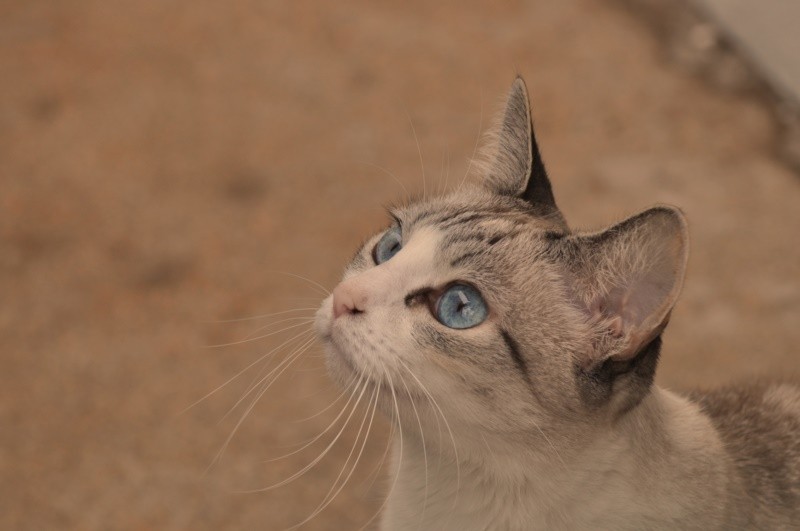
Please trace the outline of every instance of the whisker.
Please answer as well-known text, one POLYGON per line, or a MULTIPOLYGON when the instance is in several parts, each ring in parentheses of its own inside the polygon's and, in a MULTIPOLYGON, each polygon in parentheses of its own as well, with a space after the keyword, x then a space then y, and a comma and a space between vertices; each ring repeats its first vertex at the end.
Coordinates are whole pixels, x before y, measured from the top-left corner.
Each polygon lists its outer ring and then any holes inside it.
POLYGON ((284 314, 302 311, 316 311, 318 307, 309 307, 307 308, 297 308, 266 314, 237 318, 216 320, 204 321, 204 323, 211 324, 218 324, 239 322, 257 320, 284 314))
POLYGON ((368 439, 372 426, 377 406, 378 397, 380 388, 380 383, 373 395, 372 403, 372 412, 370 414, 368 405, 353 446, 340 472, 331 488, 321 504, 304 520, 288 529, 294 529, 308 522, 325 509, 338 495, 346 485, 357 467, 362 455, 368 439), (348 474, 334 493, 333 491, 347 466, 358 442, 367 417, 370 417, 369 424, 357 456, 355 461, 348 474))
POLYGON ((450 166, 450 150, 449 145, 446 149, 446 166, 445 177, 444 192, 448 191, 449 184, 450 166))
POLYGON ((425 484, 423 504, 420 516, 420 529, 424 521, 424 515, 427 504, 428 490, 428 467, 427 448, 425 442, 424 432, 420 416, 419 415, 413 398, 404 378, 403 378, 401 373, 397 373, 405 389, 411 403, 415 416, 416 416, 420 433, 422 447, 425 467, 425 484))
POLYGON ((365 490, 370 490, 376 481, 381 469, 385 463, 385 461, 391 447, 391 443, 395 429, 393 423, 390 423, 389 432, 387 439, 387 443, 385 446, 384 452, 381 459, 368 476, 366 480, 362 483, 361 488, 365 490), (369 481, 369 485, 364 485, 369 481))
MULTIPOLYGON (((293 357, 289 357, 281 363, 285 365, 284 369, 268 384, 264 386, 252 401, 248 407, 243 413, 224 443, 206 470, 206 474, 212 468, 214 464, 218 462, 244 421, 255 406, 258 401, 283 372, 297 359, 302 355, 303 350, 299 350, 293 357)), ((314 339, 305 344, 310 344, 314 339)), ((241 400, 237 404, 241 402, 241 400)))
MULTIPOLYGON (((275 379, 282 374, 304 351, 308 349, 315 340, 314 336, 308 337, 312 334, 312 330, 304 331, 305 336, 301 341, 301 345, 296 347, 282 360, 271 370, 266 374, 262 376, 263 373, 259 373, 254 379, 244 393, 220 420, 218 423, 222 423, 244 400, 248 396, 271 376, 280 370, 275 379)), ((259 397, 263 392, 259 391, 259 397)))
POLYGON ((533 424, 547 442, 559 460, 563 468, 567 471, 568 467, 558 451, 556 447, 542 429, 536 421, 532 419, 533 424))
POLYGON ((332 295, 330 291, 319 283, 308 278, 297 274, 283 271, 273 270, 268 270, 264 272, 271 273, 275 273, 280 274, 298 279, 304 281, 317 288, 326 296, 332 295))
POLYGON ((251 332, 246 335, 243 340, 253 339, 255 335, 262 331, 267 330, 271 327, 275 326, 279 324, 291 322, 296 321, 314 321, 314 316, 305 315, 307 316, 303 316, 285 317, 281 319, 268 323, 257 328, 251 332))
MULTIPOLYGON (((294 423, 301 423, 306 422, 317 417, 321 415, 338 403, 346 393, 353 385, 354 382, 351 382, 345 390, 340 393, 336 399, 324 408, 313 415, 297 420, 291 421, 294 423)), ((307 398, 311 396, 314 396, 320 392, 318 392, 303 398, 307 398)))
MULTIPOLYGON (((375 480, 377 480, 377 476, 384 464, 387 456, 394 440, 396 411, 392 410, 392 416, 390 420, 390 430, 384 452, 380 463, 373 473, 375 476, 370 485, 370 489, 375 480)), ((358 531, 364 531, 371 522, 380 515, 388 501, 388 492, 377 511, 360 527, 358 531)), ((395 484, 393 484, 389 492, 390 493, 395 484)), ((395 480, 396 483, 397 476, 395 480)))
POLYGON ((400 468, 402 463, 404 439, 403 437, 402 422, 392 379, 388 371, 384 367, 384 374, 389 381, 388 385, 392 395, 394 408, 393 422, 396 418, 399 432, 400 445, 399 452, 399 458, 397 462, 397 468, 396 473, 388 492, 378 510, 358 531, 362 531, 368 526, 377 515, 381 513, 386 505, 391 494, 396 486, 400 473, 400 468))
POLYGON ((458 457, 457 445, 449 423, 446 417, 435 399, 424 385, 408 366, 400 358, 396 358, 400 365, 411 375, 434 406, 441 416, 450 437, 454 453, 454 457, 457 470, 457 483, 456 496, 453 505, 455 509, 458 498, 458 494, 460 490, 460 463, 458 457))
POLYGON ((393 179, 394 181, 402 187, 406 198, 410 196, 410 195, 405 185, 395 174, 391 172, 387 169, 379 165, 370 162, 364 161, 357 161, 360 163, 366 165, 371 166, 383 172, 393 179))
MULTIPOLYGON (((344 423, 335 437, 323 451, 310 463, 297 472, 293 474, 289 477, 279 482, 269 486, 257 489, 238 491, 243 494, 266 492, 283 486, 300 477, 322 460, 336 443, 347 426, 359 404, 368 385, 368 382, 364 382, 361 386, 361 392, 357 400, 344 423)), ((363 381, 363 377, 359 382, 360 383, 363 381)))
POLYGON ((247 371, 273 353, 284 346, 288 343, 309 332, 312 330, 307 330, 297 334, 291 338, 287 340, 249 364, 233 376, 217 387, 181 411, 180 414, 183 414, 211 396, 232 382, 247 371))
POLYGON ((420 144, 410 113, 406 111, 415 141, 417 147, 420 160, 422 174, 423 186, 423 199, 427 198, 426 197, 426 187, 427 189, 426 180, 423 156, 420 144))
POLYGON ((355 385, 357 381, 353 381, 344 392, 340 395, 340 399, 351 387, 353 389, 347 401, 340 412, 328 426, 319 434, 306 443, 300 448, 277 458, 268 459, 263 462, 267 463, 277 461, 296 454, 302 451, 310 446, 318 440, 333 427, 347 410, 348 406, 358 390, 355 385))
MULTIPOLYGON (((276 331, 254 337, 249 336, 244 339, 233 342, 211 345, 204 348, 217 348, 233 346, 262 339, 302 326, 308 326, 314 322, 314 318, 288 318, 284 321, 291 321, 299 319, 303 319, 303 322, 288 326, 276 331)), ((278 322, 271 324, 279 324, 278 322)))
POLYGON ((480 141, 481 135, 483 128, 484 106, 483 99, 483 90, 481 87, 480 112, 479 125, 478 132, 474 146, 473 153, 469 160, 467 168, 459 186, 458 189, 462 188, 470 172, 473 162, 475 159, 480 141))

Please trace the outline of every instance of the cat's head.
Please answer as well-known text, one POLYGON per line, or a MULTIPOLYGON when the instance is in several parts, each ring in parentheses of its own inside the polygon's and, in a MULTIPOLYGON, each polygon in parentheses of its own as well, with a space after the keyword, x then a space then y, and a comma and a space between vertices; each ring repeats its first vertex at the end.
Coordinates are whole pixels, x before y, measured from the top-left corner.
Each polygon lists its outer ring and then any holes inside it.
MULTIPOLYGON (((556 428, 566 434, 571 426, 610 423, 637 405, 650 390, 659 353, 660 339, 683 281, 687 255, 687 226, 679 210, 665 206, 654 207, 598 233, 571 232, 555 203, 533 132, 526 86, 519 77, 513 84, 500 124, 494 149, 480 184, 465 186, 442 197, 422 199, 392 210, 390 226, 367 240, 347 268, 342 281, 317 313, 317 331, 326 346, 329 370, 342 385, 368 382, 372 390, 380 387, 381 404, 388 412, 397 407, 401 416, 419 415, 422 423, 435 422, 442 413, 455 428, 466 432, 514 437, 556 428)), ((412 431, 418 422, 413 416, 406 428, 412 431)))

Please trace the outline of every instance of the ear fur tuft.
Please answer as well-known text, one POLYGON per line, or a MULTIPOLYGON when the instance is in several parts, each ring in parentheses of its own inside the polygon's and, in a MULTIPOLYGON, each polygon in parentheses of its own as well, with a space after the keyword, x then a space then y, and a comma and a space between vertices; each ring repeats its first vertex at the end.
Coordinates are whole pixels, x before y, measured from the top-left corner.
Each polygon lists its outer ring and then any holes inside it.
POLYGON ((485 166, 485 184, 493 191, 501 195, 518 197, 528 202, 537 214, 555 218, 566 228, 554 198, 551 185, 541 157, 534 133, 527 88, 522 77, 517 77, 512 85, 494 137, 488 157, 489 162, 485 166))

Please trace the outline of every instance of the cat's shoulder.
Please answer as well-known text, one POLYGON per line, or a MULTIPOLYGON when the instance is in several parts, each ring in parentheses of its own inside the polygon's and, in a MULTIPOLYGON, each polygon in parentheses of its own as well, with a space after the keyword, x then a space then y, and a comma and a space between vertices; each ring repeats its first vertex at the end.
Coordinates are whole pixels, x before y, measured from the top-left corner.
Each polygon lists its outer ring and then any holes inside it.
POLYGON ((737 469, 748 497, 763 503, 765 507, 772 507, 776 514, 788 512, 800 517, 800 383, 759 381, 754 383, 725 387, 714 390, 690 392, 687 396, 708 416, 715 427, 734 465, 737 469))
POLYGON ((707 390, 698 390, 687 393, 687 398, 696 404, 708 416, 726 447, 738 463, 748 465, 760 464, 772 472, 794 462, 796 481, 800 488, 800 382, 764 380, 707 390))
POLYGON ((687 393, 687 397, 698 405, 717 425, 745 430, 751 427, 772 428, 789 428, 796 425, 800 428, 800 382, 778 381, 757 381, 757 382, 735 385, 709 390, 697 390, 687 393))

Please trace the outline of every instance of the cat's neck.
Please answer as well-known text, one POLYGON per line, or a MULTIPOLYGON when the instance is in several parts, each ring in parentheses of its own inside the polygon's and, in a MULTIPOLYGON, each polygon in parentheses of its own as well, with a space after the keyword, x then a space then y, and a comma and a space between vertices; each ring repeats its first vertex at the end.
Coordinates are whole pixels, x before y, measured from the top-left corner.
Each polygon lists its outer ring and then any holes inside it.
POLYGON ((654 519, 675 522, 678 528, 703 528, 705 520, 719 522, 729 500, 729 465, 721 444, 711 424, 695 405, 669 392, 656 388, 645 400, 610 429, 570 443, 558 439, 554 445, 538 447, 481 437, 481 444, 457 434, 458 448, 424 446, 421 438, 405 436, 400 456, 400 440, 395 441, 395 468, 390 479, 394 484, 383 520, 383 528, 388 531, 411 529, 569 529, 586 528, 641 529, 654 519))

